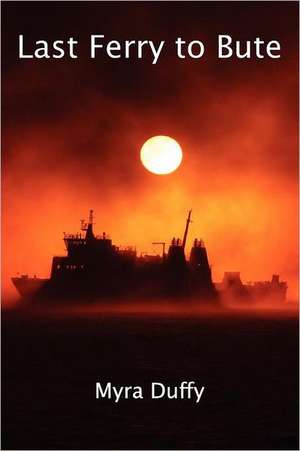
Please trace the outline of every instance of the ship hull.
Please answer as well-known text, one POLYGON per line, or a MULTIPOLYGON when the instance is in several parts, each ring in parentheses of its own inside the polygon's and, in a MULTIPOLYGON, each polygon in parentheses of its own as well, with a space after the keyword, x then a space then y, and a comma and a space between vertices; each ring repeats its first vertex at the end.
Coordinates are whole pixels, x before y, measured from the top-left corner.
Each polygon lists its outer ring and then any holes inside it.
POLYGON ((138 282, 136 278, 129 283, 118 283, 116 279, 110 281, 111 283, 102 284, 99 279, 93 283, 82 283, 82 280, 60 280, 42 279, 25 277, 14 277, 12 281, 22 299, 53 303, 68 303, 81 302, 88 303, 98 301, 123 302, 128 300, 153 299, 173 299, 174 303, 188 300, 215 303, 219 297, 212 283, 209 287, 199 288, 196 293, 188 285, 177 287, 177 291, 161 280, 160 285, 157 281, 146 280, 144 277, 138 282))
POLYGON ((24 298, 29 299, 34 297, 37 293, 41 291, 44 286, 49 282, 49 279, 35 278, 37 277, 31 278, 30 278, 26 276, 23 276, 19 277, 14 277, 11 279, 13 284, 22 298, 24 298))
POLYGON ((125 299, 144 298, 171 298, 176 301, 191 299, 201 302, 207 301, 212 302, 219 300, 245 301, 248 304, 257 301, 265 301, 269 300, 281 303, 286 300, 286 289, 274 290, 270 289, 266 289, 262 292, 247 286, 243 286, 243 291, 239 292, 235 292, 219 284, 214 284, 204 290, 199 290, 197 294, 190 290, 186 287, 177 293, 171 292, 164 286, 152 285, 152 290, 150 281, 141 283, 139 288, 135 279, 134 286, 121 286, 118 290, 117 285, 104 288, 77 283, 71 283, 60 281, 59 283, 50 279, 31 278, 22 276, 12 278, 12 281, 22 299, 41 300, 53 302, 73 302, 77 300, 79 302, 91 302, 96 300, 107 299, 121 301, 125 299))

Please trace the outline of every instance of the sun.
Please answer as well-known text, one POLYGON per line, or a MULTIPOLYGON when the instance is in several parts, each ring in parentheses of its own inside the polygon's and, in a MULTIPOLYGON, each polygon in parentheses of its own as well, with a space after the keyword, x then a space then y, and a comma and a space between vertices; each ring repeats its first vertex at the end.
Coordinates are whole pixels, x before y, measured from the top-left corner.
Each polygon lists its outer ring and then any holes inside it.
POLYGON ((142 163, 147 170, 155 174, 161 175, 168 174, 174 171, 178 168, 181 163, 182 159, 182 150, 180 146, 177 141, 170 137, 166 136, 155 136, 148 139, 143 145, 140 152, 140 156, 142 163))

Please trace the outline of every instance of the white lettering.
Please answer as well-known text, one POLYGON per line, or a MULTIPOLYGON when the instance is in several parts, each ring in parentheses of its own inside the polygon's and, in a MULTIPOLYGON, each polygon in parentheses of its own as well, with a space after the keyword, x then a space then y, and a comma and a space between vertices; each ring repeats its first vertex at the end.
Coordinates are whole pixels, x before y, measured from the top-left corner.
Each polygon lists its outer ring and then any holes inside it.
POLYGON ((110 57, 114 59, 119 58, 121 57, 120 53, 119 53, 116 55, 115 56, 112 52, 118 51, 119 52, 120 52, 121 47, 119 42, 115 40, 113 40, 109 42, 106 49, 107 53, 110 57))
POLYGON ((267 54, 270 58, 277 59, 275 58, 279 58, 282 56, 279 54, 275 55, 271 52, 280 52, 281 48, 279 41, 273 40, 267 44, 266 50, 267 54))
POLYGON ((24 54, 24 44, 23 35, 19 35, 19 58, 22 59, 29 58, 33 58, 33 55, 31 54, 24 54))
POLYGON ((229 44, 231 44, 232 40, 232 38, 228 35, 219 35, 218 38, 218 57, 221 58, 229 58, 232 56, 233 52, 229 44), (227 51, 227 53, 225 54, 223 53, 223 49, 224 47, 227 51), (224 44, 224 39, 226 40, 224 44))
POLYGON ((191 41, 188 46, 188 52, 189 56, 195 59, 197 58, 201 58, 203 56, 205 48, 202 42, 197 40, 193 40, 195 41, 191 41), (198 53, 193 52, 193 48, 197 47, 198 46, 199 48, 198 53))
POLYGON ((105 387, 105 390, 103 390, 101 385, 100 383, 96 383, 96 399, 99 399, 99 397, 105 397, 107 396, 110 400, 111 396, 111 383, 107 383, 105 387))
POLYGON ((182 40, 179 36, 175 42, 177 49, 177 56, 181 59, 185 59, 185 55, 182 54, 182 45, 186 43, 186 41, 182 40))
POLYGON ((152 64, 156 65, 155 64, 157 63, 158 59, 159 58, 163 47, 165 43, 165 41, 160 41, 160 43, 156 50, 155 44, 151 41, 149 41, 149 45, 151 49, 152 53, 154 57, 152 64))
POLYGON ((103 48, 103 44, 96 44, 96 42, 99 38, 100 39, 104 38, 104 35, 91 35, 91 58, 94 59, 95 57, 95 49, 98 48, 103 48))
POLYGON ((154 399, 158 398, 162 398, 164 396, 165 392, 165 387, 162 383, 154 382, 153 382, 151 387, 152 391, 151 389, 152 398, 154 399), (156 393, 156 386, 160 387, 161 389, 161 393, 157 394, 156 393))

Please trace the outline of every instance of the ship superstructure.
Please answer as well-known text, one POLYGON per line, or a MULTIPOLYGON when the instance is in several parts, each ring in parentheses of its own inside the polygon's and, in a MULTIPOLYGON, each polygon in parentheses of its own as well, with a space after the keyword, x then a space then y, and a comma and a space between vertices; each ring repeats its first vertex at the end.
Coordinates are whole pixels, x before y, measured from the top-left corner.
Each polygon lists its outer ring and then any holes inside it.
POLYGON ((72 295, 85 294, 89 295, 94 293, 106 295, 112 295, 122 291, 130 284, 137 257, 135 249, 131 248, 122 249, 114 245, 109 237, 105 232, 101 235, 95 235, 93 229, 93 211, 91 210, 89 215, 89 219, 87 223, 81 222, 81 233, 73 234, 64 234, 64 241, 66 248, 67 256, 53 256, 50 279, 51 285, 64 295, 68 294, 72 295))
MULTIPOLYGON (((96 299, 102 297, 113 298, 142 296, 147 297, 163 297, 182 298, 198 297, 211 301, 217 299, 217 293, 213 284, 206 249, 202 240, 195 239, 191 250, 189 259, 186 258, 185 251, 192 211, 189 211, 182 240, 178 238, 173 238, 167 252, 165 252, 165 242, 154 242, 162 246, 162 255, 144 255, 138 256, 135 248, 131 247, 122 248, 115 245, 107 234, 95 235, 93 228, 94 223, 93 210, 90 210, 88 222, 81 221, 81 232, 74 234, 64 234, 64 241, 67 253, 65 256, 53 256, 50 279, 44 280, 38 290, 34 290, 36 296, 63 299, 68 298, 72 300, 76 298, 96 299)), ((17 277, 12 279, 17 289, 24 295, 24 289, 20 289, 25 280, 17 277)), ((33 279, 27 278, 27 285, 33 279)))
POLYGON ((81 232, 74 234, 64 234, 64 241, 66 249, 66 255, 53 257, 51 269, 51 274, 49 279, 30 278, 25 275, 11 279, 21 295, 28 298, 45 299, 62 301, 66 299, 72 301, 76 299, 83 300, 95 300, 103 298, 111 299, 134 298, 150 298, 163 297, 175 299, 192 299, 204 302, 216 302, 222 293, 233 295, 238 298, 247 298, 260 295, 267 296, 271 291, 275 298, 280 300, 285 299, 287 287, 286 282, 280 282, 278 276, 274 276, 271 282, 256 282, 252 284, 244 285, 241 281, 239 273, 226 273, 221 284, 214 284, 206 248, 202 239, 194 239, 188 259, 186 255, 186 248, 192 210, 188 214, 182 239, 173 237, 166 253, 166 243, 161 241, 152 243, 162 247, 162 255, 137 255, 135 247, 124 247, 116 246, 105 232, 100 235, 95 235, 93 229, 94 223, 93 210, 90 210, 88 221, 81 220, 81 232))
POLYGON ((227 271, 224 273, 223 280, 219 283, 215 283, 216 288, 223 298, 238 301, 251 301, 253 300, 282 302, 286 300, 286 295, 288 287, 286 282, 280 280, 280 276, 277 274, 273 274, 270 281, 259 281, 242 283, 240 272, 234 271, 227 271))

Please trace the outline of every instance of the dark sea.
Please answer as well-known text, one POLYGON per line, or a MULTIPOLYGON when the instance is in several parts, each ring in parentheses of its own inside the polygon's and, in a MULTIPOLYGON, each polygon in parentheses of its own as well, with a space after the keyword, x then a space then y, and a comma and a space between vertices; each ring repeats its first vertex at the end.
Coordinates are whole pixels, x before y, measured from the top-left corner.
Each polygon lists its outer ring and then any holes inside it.
POLYGON ((2 449, 206 449, 210 450, 219 449, 298 449, 298 350, 298 324, 297 309, 240 310, 236 309, 182 311, 169 306, 162 310, 125 308, 112 310, 94 306, 90 308, 58 309, 7 309, 2 311, 2 449), (195 381, 198 386, 206 386, 199 404, 190 399, 150 399, 150 383, 160 382, 168 386, 178 386, 183 381, 195 381), (122 399, 116 404, 113 399, 95 399, 95 382, 110 383, 116 386, 142 386, 145 399, 122 399))

